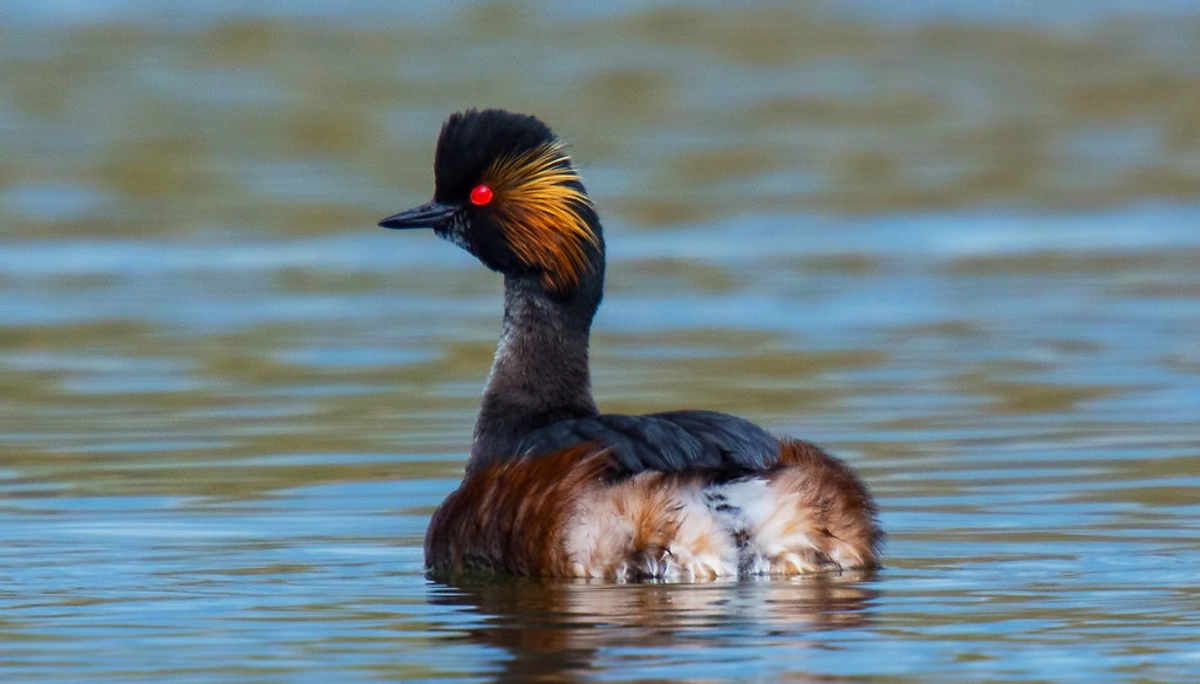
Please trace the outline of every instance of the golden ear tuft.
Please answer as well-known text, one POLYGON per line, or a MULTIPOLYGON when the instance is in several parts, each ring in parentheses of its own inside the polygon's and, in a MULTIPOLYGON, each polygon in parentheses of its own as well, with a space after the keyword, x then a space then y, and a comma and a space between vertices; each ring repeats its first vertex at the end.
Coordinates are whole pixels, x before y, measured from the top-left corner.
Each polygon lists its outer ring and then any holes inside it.
POLYGON ((496 160, 483 175, 482 182, 493 190, 495 198, 493 203, 508 244, 522 261, 541 270, 543 287, 561 292, 575 288, 589 263, 587 249, 598 247, 598 238, 580 211, 591 207, 590 201, 579 185, 579 178, 560 142, 555 141, 516 155, 496 160))

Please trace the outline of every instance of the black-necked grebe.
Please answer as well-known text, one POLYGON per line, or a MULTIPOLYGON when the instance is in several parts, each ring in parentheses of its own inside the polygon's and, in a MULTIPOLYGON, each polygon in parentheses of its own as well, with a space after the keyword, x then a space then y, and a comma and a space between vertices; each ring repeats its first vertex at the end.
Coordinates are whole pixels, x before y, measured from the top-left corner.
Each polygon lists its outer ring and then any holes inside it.
POLYGON ((430 228, 505 276, 503 329, 484 395, 463 483, 435 511, 425 538, 426 565, 434 574, 455 575, 472 569, 526 576, 688 580, 761 575, 782 575, 876 566, 882 537, 872 496, 847 465, 808 442, 776 438, 744 419, 716 412, 689 410, 634 416, 599 413, 591 394, 588 353, 590 327, 602 296, 605 266, 604 240, 598 216, 561 142, 536 118, 498 110, 468 111, 451 115, 442 128, 435 155, 433 201, 380 222, 387 229, 430 228))

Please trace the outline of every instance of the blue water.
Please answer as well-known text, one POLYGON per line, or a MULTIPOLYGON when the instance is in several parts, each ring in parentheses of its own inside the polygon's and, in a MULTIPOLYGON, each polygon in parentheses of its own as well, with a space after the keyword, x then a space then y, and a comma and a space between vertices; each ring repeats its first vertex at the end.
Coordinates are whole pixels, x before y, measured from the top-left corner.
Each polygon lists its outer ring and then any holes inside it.
POLYGON ((1197 16, 1188 3, 968 3, 670 6, 625 2, 591 12, 520 3, 454 5, 26 2, 7 7, 0 80, 0 540, 0 679, 7 681, 288 681, 446 680, 1197 681, 1200 677, 1200 268, 1200 213, 1195 106, 1197 16), (500 320, 499 278, 435 236, 377 230, 378 218, 428 198, 433 137, 448 110, 491 104, 538 112, 568 137, 608 231, 609 283, 592 342, 595 393, 604 410, 637 412, 697 406, 731 412, 822 445, 851 462, 877 495, 889 540, 881 572, 785 581, 623 585, 498 580, 446 586, 424 577, 421 540, 431 512, 459 480, 500 320))

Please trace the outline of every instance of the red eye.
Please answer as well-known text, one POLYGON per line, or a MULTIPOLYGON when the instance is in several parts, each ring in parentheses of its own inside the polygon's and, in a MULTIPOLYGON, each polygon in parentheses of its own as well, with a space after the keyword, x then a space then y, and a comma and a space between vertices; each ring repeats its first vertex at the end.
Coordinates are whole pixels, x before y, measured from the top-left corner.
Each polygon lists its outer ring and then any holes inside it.
POLYGON ((471 190, 469 198, 472 204, 479 206, 487 205, 493 198, 493 191, 487 185, 481 184, 476 186, 471 190))

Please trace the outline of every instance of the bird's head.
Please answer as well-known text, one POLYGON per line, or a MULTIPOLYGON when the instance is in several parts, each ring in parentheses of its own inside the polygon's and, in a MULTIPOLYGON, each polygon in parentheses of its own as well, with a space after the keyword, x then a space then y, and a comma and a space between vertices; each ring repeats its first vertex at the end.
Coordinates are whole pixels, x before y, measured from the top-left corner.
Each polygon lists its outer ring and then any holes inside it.
POLYGON ((537 118, 488 108, 455 113, 444 123, 437 144, 434 167, 435 191, 431 202, 384 219, 379 225, 393 229, 428 228, 465 249, 490 268, 506 275, 535 275, 545 291, 569 296, 583 279, 603 268, 603 237, 594 209, 561 141, 537 118))

